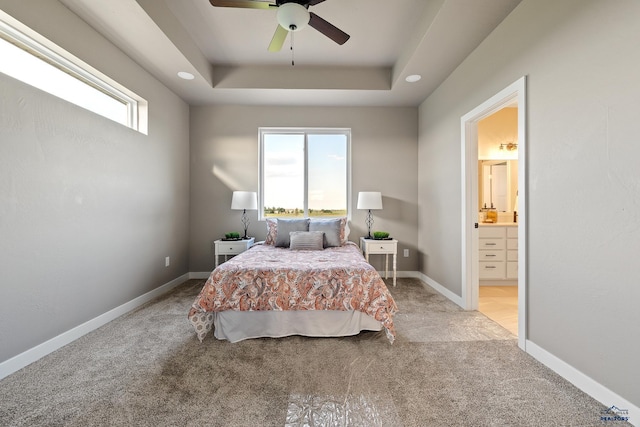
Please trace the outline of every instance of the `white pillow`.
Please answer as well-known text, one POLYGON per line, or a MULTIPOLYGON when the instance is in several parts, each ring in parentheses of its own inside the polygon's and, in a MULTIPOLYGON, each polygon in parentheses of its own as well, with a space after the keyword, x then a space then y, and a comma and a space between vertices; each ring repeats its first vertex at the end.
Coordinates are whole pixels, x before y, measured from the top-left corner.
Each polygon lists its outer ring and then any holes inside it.
POLYGON ((290 249, 295 250, 323 250, 323 244, 324 232, 320 231, 293 231, 289 233, 290 235, 290 249))

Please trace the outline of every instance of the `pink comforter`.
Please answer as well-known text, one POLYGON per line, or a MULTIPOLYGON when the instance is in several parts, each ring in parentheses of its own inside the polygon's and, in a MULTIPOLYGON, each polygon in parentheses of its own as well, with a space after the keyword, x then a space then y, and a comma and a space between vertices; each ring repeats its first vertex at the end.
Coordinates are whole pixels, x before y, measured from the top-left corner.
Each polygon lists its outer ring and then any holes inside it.
POLYGON ((213 312, 229 310, 244 311, 277 310, 357 310, 367 314, 381 323, 390 341, 395 339, 393 317, 397 310, 396 304, 383 281, 375 269, 366 262, 357 246, 350 241, 344 246, 324 249, 320 251, 294 250, 266 245, 257 245, 224 263, 213 271, 191 308, 188 316, 201 342, 213 325, 213 312))

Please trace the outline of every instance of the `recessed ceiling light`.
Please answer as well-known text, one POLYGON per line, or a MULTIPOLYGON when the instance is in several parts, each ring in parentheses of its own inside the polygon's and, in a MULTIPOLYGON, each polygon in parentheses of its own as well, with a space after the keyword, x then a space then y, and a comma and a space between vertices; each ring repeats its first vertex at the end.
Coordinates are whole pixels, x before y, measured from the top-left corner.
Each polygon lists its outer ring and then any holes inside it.
POLYGON ((179 77, 185 80, 192 80, 195 78, 193 74, 187 72, 181 71, 177 73, 179 77))
POLYGON ((406 81, 410 83, 413 83, 418 81, 421 79, 421 75, 415 74, 414 75, 410 75, 405 78, 406 81))

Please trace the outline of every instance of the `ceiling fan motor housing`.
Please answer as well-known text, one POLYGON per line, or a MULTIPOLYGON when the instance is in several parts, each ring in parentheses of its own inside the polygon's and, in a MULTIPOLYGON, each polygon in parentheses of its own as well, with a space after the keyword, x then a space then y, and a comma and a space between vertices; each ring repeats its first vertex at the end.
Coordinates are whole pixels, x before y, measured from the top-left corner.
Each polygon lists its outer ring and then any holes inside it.
POLYGON ((288 31, 300 31, 308 25, 310 18, 309 12, 305 6, 295 2, 288 2, 279 6, 277 12, 277 19, 279 24, 288 31))

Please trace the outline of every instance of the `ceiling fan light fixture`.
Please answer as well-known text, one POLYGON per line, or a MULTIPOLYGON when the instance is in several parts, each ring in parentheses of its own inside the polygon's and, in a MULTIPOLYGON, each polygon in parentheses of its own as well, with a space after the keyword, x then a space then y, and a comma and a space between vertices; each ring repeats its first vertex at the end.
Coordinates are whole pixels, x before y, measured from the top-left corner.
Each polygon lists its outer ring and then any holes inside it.
POLYGON ((279 25, 289 31, 299 31, 306 27, 310 20, 310 14, 307 8, 297 3, 286 3, 279 6, 277 12, 277 18, 279 25))

